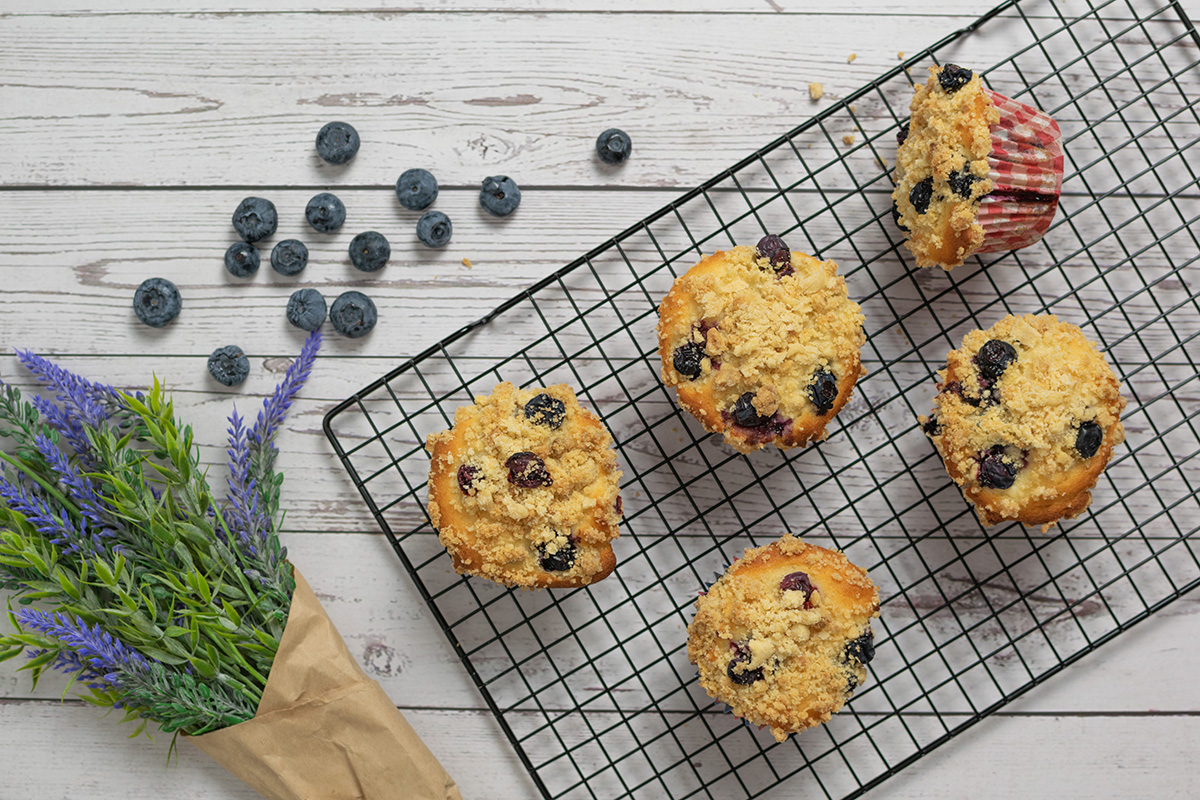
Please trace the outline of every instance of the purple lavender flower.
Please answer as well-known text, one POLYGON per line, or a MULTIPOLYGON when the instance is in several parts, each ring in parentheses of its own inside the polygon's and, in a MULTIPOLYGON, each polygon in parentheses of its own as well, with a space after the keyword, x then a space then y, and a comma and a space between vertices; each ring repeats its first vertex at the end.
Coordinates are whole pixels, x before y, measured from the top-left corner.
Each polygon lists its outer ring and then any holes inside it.
POLYGON ((85 425, 100 427, 108 418, 110 413, 123 407, 119 394, 110 386, 89 381, 62 368, 31 351, 16 349, 18 360, 40 380, 53 388, 65 411, 77 417, 85 425))
POLYGON ((30 489, 0 477, 0 496, 11 509, 18 512, 53 544, 61 548, 64 554, 71 554, 83 549, 93 552, 100 544, 99 531, 94 538, 86 519, 74 521, 66 510, 56 510, 44 499, 30 489))
POLYGON ((47 424, 59 432, 77 454, 83 457, 90 453, 91 445, 83 425, 78 418, 67 412, 53 401, 41 396, 35 396, 30 403, 46 418, 47 424))
POLYGON ((68 496, 75 502, 81 514, 89 523, 94 532, 93 537, 109 538, 117 533, 112 524, 113 518, 103 499, 99 495, 91 479, 81 474, 57 445, 45 435, 38 435, 35 439, 35 445, 41 455, 59 477, 59 482, 67 491, 68 496))
MULTIPOLYGON (((108 682, 104 677, 93 672, 90 666, 84 663, 77 651, 69 649, 57 650, 56 657, 48 665, 53 669, 64 674, 73 676, 89 688, 97 691, 108 692, 115 691, 120 688, 108 682)), ((27 651, 26 655, 30 660, 40 657, 49 651, 37 649, 27 651)))
POLYGON ((56 640, 77 653, 78 660, 94 677, 102 680, 118 691, 130 685, 151 679, 151 662, 97 625, 91 626, 78 617, 66 613, 50 612, 36 608, 26 607, 18 610, 16 617, 20 626, 56 640))
POLYGON ((254 425, 248 435, 251 450, 269 448, 273 453, 277 452, 272 443, 295 396, 303 386, 310 373, 322 340, 320 331, 313 331, 307 338, 299 356, 288 368, 283 379, 270 397, 266 399, 254 425))
POLYGON ((228 525, 237 534, 241 548, 256 556, 254 541, 268 526, 268 522, 261 512, 255 482, 250 473, 250 454, 247 437, 248 433, 243 420, 235 408, 229 418, 229 445, 227 449, 230 473, 227 479, 229 490, 227 497, 228 503, 224 516, 228 525))

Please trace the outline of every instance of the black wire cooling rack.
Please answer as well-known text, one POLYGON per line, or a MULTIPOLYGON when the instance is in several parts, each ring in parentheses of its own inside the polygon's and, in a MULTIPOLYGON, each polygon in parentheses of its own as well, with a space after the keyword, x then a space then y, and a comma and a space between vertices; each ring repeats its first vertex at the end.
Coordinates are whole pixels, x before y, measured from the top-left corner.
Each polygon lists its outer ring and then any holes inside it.
POLYGON ((1033 0, 1004 3, 968 29, 950 36, 366 387, 328 413, 324 426, 333 446, 545 798, 748 798, 780 785, 833 799, 856 797, 1200 583, 1198 550, 1200 271, 1200 146, 1200 36, 1177 2, 1033 0), (657 376, 656 307, 675 277, 714 249, 756 241, 765 232, 781 233, 793 247, 837 260, 867 318, 866 375, 823 443, 785 455, 773 449, 741 457, 679 410, 657 376), (625 517, 614 575, 585 589, 524 592, 454 575, 425 514, 426 435, 450 425, 454 409, 503 379, 522 385, 569 382, 613 430, 624 472, 625 517), (965 333, 1011 313, 1048 311, 1080 325, 1106 352, 1125 386, 1127 439, 1104 474, 1085 515, 1043 533, 1019 525, 982 529, 915 421, 931 407, 936 369, 965 333), (699 688, 684 645, 697 591, 749 545, 766 543, 787 530, 839 548, 870 571, 884 598, 871 677, 833 721, 780 743, 723 712, 699 688), (1060 212, 1041 244, 1017 252, 976 257, 952 273, 916 269, 890 216, 890 163, 912 91, 930 63, 979 64, 978 52, 1005 53, 1020 49, 983 73, 989 87, 1052 113, 1063 129, 1067 163, 1060 212))

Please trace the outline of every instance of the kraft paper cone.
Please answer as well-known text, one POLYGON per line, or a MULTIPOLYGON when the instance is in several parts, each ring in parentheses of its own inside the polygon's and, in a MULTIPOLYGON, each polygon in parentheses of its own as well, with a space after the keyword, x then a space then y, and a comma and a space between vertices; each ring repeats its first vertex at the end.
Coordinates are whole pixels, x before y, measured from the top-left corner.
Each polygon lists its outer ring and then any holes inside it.
POLYGON ((377 684, 361 670, 305 579, 296 571, 296 588, 284 634, 254 720, 188 739, 232 773, 270 800, 462 800, 456 784, 377 684))

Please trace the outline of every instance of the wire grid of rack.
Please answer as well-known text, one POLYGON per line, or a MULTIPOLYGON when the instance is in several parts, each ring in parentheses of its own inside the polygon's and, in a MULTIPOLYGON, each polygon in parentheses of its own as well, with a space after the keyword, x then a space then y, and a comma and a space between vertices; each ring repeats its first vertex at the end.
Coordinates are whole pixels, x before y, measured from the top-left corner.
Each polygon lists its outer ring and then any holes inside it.
POLYGON ((1200 36, 1176 2, 1006 2, 974 25, 942 41, 363 389, 331 411, 324 424, 330 440, 540 790, 546 798, 754 798, 783 783, 832 798, 858 795, 1199 584, 1200 384, 1199 159, 1200 36), (781 233, 793 247, 837 260, 867 318, 866 375, 824 442, 798 452, 738 455, 679 410, 657 376, 656 305, 673 280, 706 252, 756 240, 765 232, 781 233), (425 514, 426 436, 451 424, 454 409, 502 379, 525 385, 568 382, 610 425, 624 470, 625 517, 613 576, 584 589, 524 592, 454 575, 425 514), (964 333, 1008 314, 1048 311, 1078 324, 1103 347, 1124 385, 1126 435, 1084 515, 1043 533, 1016 525, 982 529, 918 427, 917 415, 930 409, 936 370, 964 333), (684 646, 696 593, 747 547, 773 540, 786 530, 840 548, 872 574, 884 598, 871 677, 833 721, 779 743, 724 712, 700 690, 684 646), (1041 244, 1017 252, 976 257, 951 273, 915 269, 890 215, 890 169, 913 83, 930 63, 975 63, 980 52, 1009 53, 983 75, 991 88, 1051 112, 1063 128, 1066 168, 1060 212, 1041 244))

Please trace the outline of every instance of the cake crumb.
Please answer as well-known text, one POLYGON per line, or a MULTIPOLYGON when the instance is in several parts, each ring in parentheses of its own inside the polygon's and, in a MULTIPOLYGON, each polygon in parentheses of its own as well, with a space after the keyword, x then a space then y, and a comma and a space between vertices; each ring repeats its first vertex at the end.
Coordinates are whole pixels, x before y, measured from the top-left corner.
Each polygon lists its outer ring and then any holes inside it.
POLYGON ((820 99, 823 95, 823 85, 818 82, 813 82, 809 84, 810 98, 815 101, 820 99))
POLYGON ((857 56, 857 54, 856 53, 852 53, 848 56, 847 63, 852 63, 856 60, 857 56))
POLYGON ((462 264, 468 268, 472 268, 473 265, 469 258, 462 258, 462 264))
POLYGON ((855 134, 850 133, 843 135, 842 139, 845 145, 849 146, 854 144, 855 138, 855 134))
POLYGON ((876 161, 882 169, 887 169, 888 165, 886 160, 880 156, 876 155, 876 161))
POLYGON ((903 60, 905 55, 905 51, 899 51, 897 55, 898 60, 903 60))

